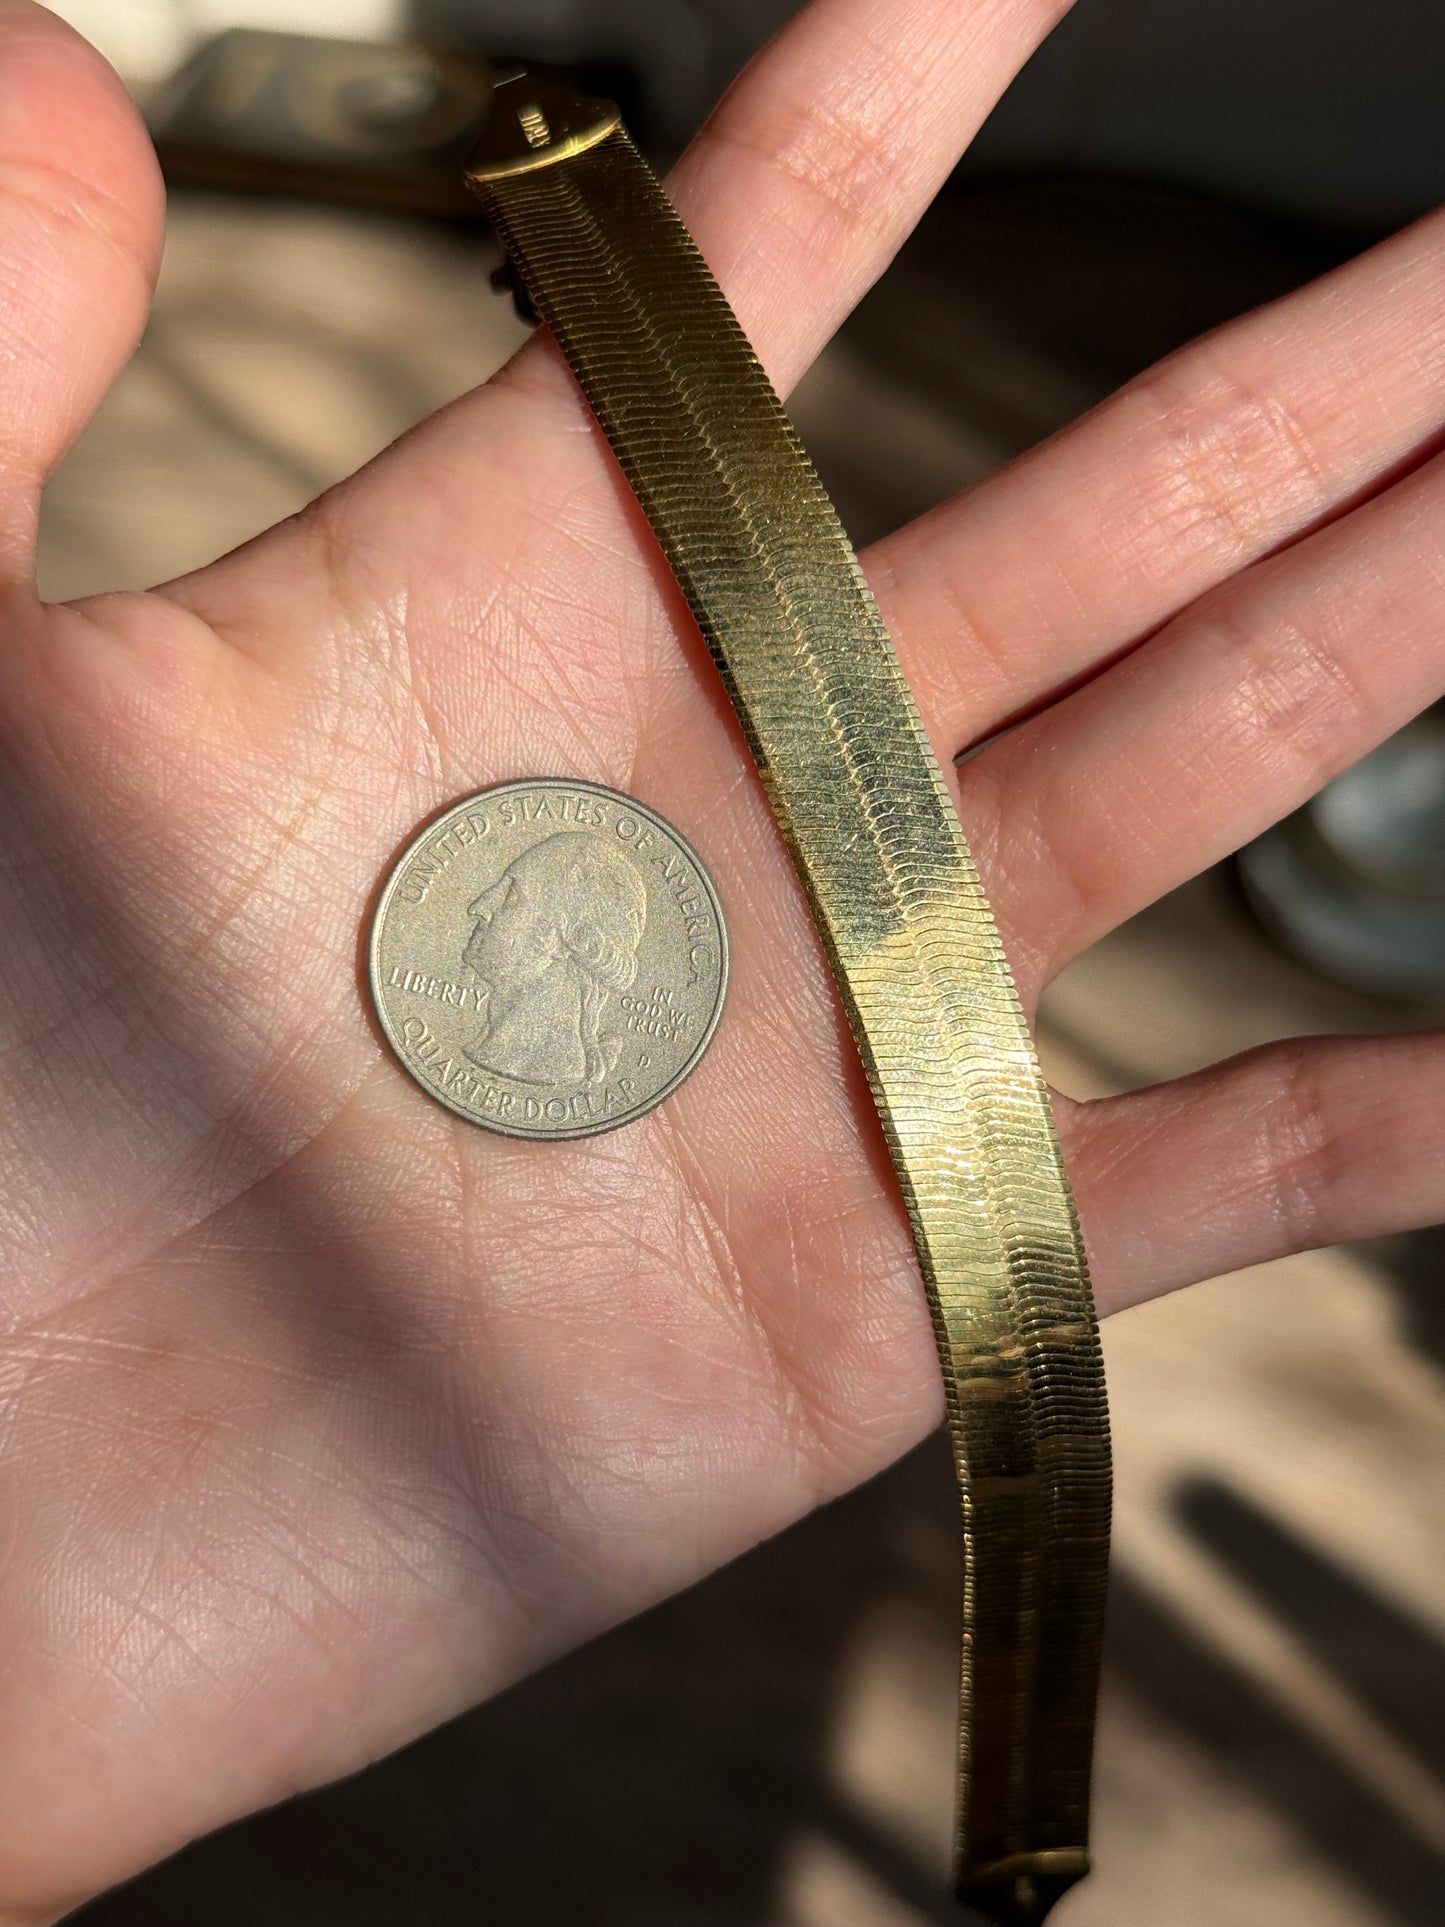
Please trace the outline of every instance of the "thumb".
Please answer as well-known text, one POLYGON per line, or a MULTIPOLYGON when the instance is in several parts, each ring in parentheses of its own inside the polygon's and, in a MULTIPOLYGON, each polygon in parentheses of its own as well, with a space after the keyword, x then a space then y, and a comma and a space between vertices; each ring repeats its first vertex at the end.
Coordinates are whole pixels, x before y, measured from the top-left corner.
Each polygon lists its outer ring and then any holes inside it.
POLYGON ((153 150, 138 116, 112 70, 86 42, 34 0, 0 0, 0 578, 30 580, 41 484, 86 422, 135 345, 146 316, 161 243, 164 199, 153 150))

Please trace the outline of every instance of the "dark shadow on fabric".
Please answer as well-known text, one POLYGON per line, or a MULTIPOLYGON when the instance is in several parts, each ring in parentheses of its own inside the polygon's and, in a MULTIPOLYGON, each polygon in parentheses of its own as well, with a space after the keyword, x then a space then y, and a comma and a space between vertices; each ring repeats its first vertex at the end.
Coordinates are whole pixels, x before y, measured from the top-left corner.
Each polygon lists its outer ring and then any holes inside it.
POLYGON ((1445 1864, 1427 1841, 1345 1760, 1325 1747, 1243 1671, 1207 1645, 1136 1580, 1116 1574, 1111 1595, 1111 1660, 1115 1679, 1145 1702, 1154 1717, 1170 1724, 1215 1757, 1222 1772, 1253 1790, 1292 1826, 1324 1864, 1338 1870, 1397 1927, 1438 1927, 1445 1914, 1445 1864))
POLYGON ((1428 1766, 1445 1778, 1445 1645, 1425 1627, 1353 1574, 1243 1497, 1215 1480, 1197 1479, 1182 1486, 1175 1503, 1184 1527, 1292 1633, 1382 1725, 1388 1728, 1428 1766))
MULTIPOLYGON (((1378 1247, 1381 1272, 1398 1299, 1405 1337, 1424 1358, 1445 1371, 1445 1224, 1415 1231, 1382 1241, 1378 1247)), ((1445 1727, 1445 1712, 1440 1721, 1445 1727)))

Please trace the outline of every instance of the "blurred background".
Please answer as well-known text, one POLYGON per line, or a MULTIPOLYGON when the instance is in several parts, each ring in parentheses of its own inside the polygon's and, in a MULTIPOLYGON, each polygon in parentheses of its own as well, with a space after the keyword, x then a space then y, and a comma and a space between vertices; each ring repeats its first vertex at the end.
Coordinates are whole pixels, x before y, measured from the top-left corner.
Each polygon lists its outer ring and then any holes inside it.
MULTIPOLYGON (((1119 1470, 1113 1609, 1099 1753, 1096 1875, 1058 1909, 1060 1927, 1432 1927, 1445 1921, 1445 1589, 1439 1545, 1445 1439, 1445 1230, 1265 1266, 1124 1315, 1105 1331, 1119 1470)), ((706 1583, 356 1779, 237 1825, 73 1917, 85 1927, 461 1927, 900 1927, 962 1919, 945 1897, 958 1570, 947 1454, 938 1442, 706 1583)), ((547 62, 615 94, 659 163, 677 151, 735 70, 791 9, 769 0, 51 0, 113 58, 149 113, 174 183, 169 248, 153 324, 132 366, 49 490, 42 585, 51 596, 149 584, 202 562, 292 510, 503 360, 525 331, 487 284, 495 253, 455 190, 456 158, 487 92, 487 61, 547 62)), ((795 397, 795 413, 856 540, 866 542, 1049 433, 1179 341, 1304 281, 1445 196, 1445 7, 1425 0, 1084 0, 1019 79, 899 260, 795 397)), ((1078 1096, 1147 1084, 1285 1033, 1410 1028, 1445 1016, 1445 722, 1423 721, 1240 859, 1167 898, 1068 970, 1045 1003, 1041 1040, 1053 1081, 1078 1096)))

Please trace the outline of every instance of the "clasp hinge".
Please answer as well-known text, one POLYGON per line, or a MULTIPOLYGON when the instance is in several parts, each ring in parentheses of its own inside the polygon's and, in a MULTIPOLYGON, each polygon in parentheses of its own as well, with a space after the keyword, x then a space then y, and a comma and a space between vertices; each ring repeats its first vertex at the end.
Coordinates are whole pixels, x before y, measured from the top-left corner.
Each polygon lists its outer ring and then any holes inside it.
POLYGON ((481 135, 465 163, 467 183, 483 192, 489 182, 525 174, 570 159, 603 141, 621 125, 620 109, 610 101, 592 98, 556 80, 524 73, 499 85, 493 92, 490 114, 481 135))

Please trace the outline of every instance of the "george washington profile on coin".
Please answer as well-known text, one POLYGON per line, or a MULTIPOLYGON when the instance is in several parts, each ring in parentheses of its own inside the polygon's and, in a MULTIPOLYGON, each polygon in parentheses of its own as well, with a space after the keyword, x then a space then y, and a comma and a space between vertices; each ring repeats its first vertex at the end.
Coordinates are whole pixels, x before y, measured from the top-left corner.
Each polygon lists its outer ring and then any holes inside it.
POLYGON ((505 783, 463 798, 425 826, 401 854, 381 893, 372 924, 368 970, 375 1012, 398 1062, 432 1098, 473 1122, 514 1137, 575 1138, 610 1130, 643 1115, 675 1090, 701 1059, 719 1022, 728 976, 728 942, 720 902, 697 852, 663 817, 623 793, 578 780, 539 778, 505 783))
POLYGON ((623 1042, 621 1032, 603 1028, 608 1001, 634 984, 647 917, 647 889, 627 852, 580 831, 562 831, 522 852, 468 908, 475 924, 461 960, 483 991, 482 1026, 464 1052, 473 1064, 517 1081, 551 1089, 603 1084, 616 1066, 623 1042))

